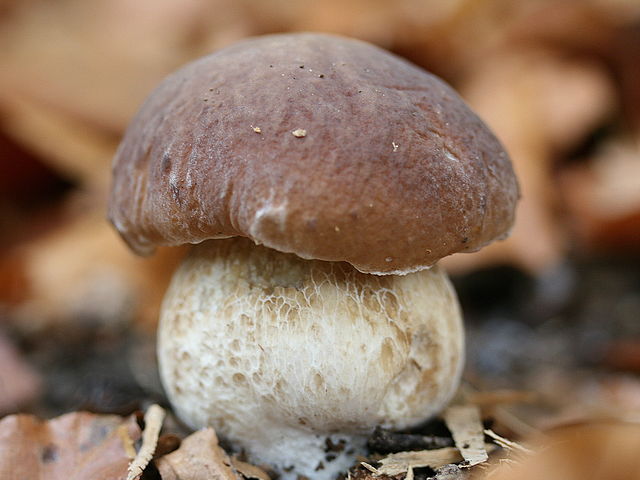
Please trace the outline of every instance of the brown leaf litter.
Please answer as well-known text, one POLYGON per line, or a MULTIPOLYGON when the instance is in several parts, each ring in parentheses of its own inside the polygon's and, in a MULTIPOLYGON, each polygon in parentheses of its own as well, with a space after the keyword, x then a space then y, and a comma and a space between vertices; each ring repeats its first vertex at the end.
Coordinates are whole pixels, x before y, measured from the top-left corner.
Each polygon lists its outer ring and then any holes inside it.
POLYGON ((262 480, 269 480, 268 475, 257 467, 236 460, 232 460, 218 444, 217 436, 212 428, 206 428, 192 434, 183 441, 179 449, 157 460, 156 465, 163 480, 199 480, 204 479, 227 480, 239 480, 245 478, 250 478, 262 480))
POLYGON ((4 480, 44 479, 51 480, 84 480, 88 479, 111 480, 120 480, 125 479, 131 451, 130 445, 140 438, 140 430, 133 415, 125 418, 113 415, 100 415, 84 412, 74 412, 47 421, 39 419, 31 415, 12 415, 0 420, 0 477, 4 480))

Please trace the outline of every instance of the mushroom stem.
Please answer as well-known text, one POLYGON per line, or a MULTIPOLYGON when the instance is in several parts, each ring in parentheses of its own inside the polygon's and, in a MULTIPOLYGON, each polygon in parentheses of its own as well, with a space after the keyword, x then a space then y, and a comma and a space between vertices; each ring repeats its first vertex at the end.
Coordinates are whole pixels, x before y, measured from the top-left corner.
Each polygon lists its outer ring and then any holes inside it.
POLYGON ((348 264, 307 260, 259 246, 244 238, 206 242, 196 246, 175 274, 163 304, 159 334, 159 354, 162 380, 178 415, 193 428, 213 426, 220 434, 246 450, 253 462, 271 464, 287 477, 301 474, 313 479, 328 479, 343 471, 364 447, 364 439, 378 424, 391 428, 405 428, 424 421, 445 406, 457 387, 463 360, 463 332, 457 298, 444 272, 437 267, 404 276, 378 276, 360 273, 348 264), (346 448, 332 450, 326 445, 342 445, 346 448))

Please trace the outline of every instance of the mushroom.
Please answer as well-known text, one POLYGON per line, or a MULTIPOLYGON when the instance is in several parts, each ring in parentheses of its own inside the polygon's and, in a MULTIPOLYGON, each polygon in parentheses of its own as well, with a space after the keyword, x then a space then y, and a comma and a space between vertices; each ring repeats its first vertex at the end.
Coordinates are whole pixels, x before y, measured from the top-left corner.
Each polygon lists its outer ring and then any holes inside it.
POLYGON ((326 480, 346 468, 364 446, 366 436, 378 425, 394 428, 414 427, 442 409, 456 390, 463 363, 463 327, 455 293, 444 272, 433 264, 450 253, 476 250, 507 233, 512 223, 519 190, 508 156, 491 132, 450 87, 436 77, 387 52, 363 42, 329 35, 304 33, 269 36, 246 40, 189 64, 163 81, 147 100, 128 129, 114 160, 109 217, 134 252, 150 255, 157 245, 197 244, 176 273, 162 306, 158 343, 161 378, 178 417, 194 428, 213 426, 224 437, 247 452, 253 462, 271 464, 287 478, 297 474, 326 480))

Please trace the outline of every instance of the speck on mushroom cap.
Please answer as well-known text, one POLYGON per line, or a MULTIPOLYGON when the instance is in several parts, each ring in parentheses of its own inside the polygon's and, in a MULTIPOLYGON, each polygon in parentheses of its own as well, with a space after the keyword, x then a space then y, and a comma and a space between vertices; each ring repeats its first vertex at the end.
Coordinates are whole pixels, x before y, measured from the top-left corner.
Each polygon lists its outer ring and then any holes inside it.
POLYGON ((496 138, 450 87, 436 77, 387 52, 364 42, 321 34, 286 34, 250 39, 193 62, 165 79, 147 100, 129 128, 114 160, 114 175, 109 216, 120 233, 137 254, 150 254, 156 246, 201 242, 207 239, 243 236, 277 250, 315 259, 348 262, 362 272, 386 274, 420 270, 452 252, 476 250, 509 231, 519 191, 509 158, 496 138))

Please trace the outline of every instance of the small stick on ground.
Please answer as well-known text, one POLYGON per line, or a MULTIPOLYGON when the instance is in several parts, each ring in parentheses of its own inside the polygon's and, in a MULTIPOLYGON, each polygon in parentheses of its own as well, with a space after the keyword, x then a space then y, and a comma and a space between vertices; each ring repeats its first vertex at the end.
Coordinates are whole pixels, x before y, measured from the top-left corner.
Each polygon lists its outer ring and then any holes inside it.
POLYGON ((145 426, 142 437, 142 445, 136 456, 129 465, 127 480, 138 480, 153 457, 157 444, 160 431, 166 414, 164 409, 155 404, 150 406, 144 416, 145 426))

